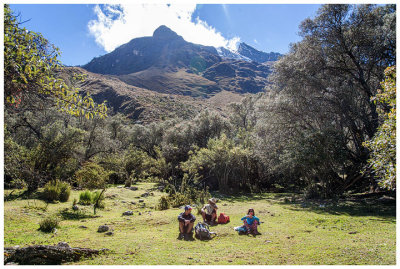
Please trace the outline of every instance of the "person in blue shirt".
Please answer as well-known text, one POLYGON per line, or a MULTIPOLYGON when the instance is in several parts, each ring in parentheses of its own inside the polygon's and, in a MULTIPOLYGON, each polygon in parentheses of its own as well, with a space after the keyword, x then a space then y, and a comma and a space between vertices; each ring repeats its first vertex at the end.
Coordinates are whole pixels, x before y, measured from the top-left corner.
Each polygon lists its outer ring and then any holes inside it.
POLYGON ((251 233, 255 235, 260 235, 260 234, 257 229, 257 225, 258 226, 260 222, 259 218, 255 216, 255 214, 254 209, 250 208, 248 211, 247 215, 240 219, 244 222, 245 229, 246 227, 247 231, 247 234, 251 233))

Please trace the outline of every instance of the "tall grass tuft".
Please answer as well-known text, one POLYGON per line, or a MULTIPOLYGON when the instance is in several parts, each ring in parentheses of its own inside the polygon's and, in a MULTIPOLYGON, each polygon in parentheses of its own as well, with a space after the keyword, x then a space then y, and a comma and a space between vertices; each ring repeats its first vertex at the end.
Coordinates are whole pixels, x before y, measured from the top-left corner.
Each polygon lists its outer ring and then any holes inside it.
POLYGON ((42 198, 47 201, 51 202, 58 201, 64 202, 68 201, 70 194, 71 188, 69 184, 68 183, 57 180, 54 180, 47 182, 42 193, 42 198))
POLYGON ((82 205, 88 205, 92 204, 92 197, 93 193, 89 191, 87 190, 85 191, 81 193, 80 193, 79 197, 79 201, 78 203, 82 205))
POLYGON ((52 232, 53 230, 54 229, 59 227, 59 220, 57 217, 51 216, 49 217, 47 217, 40 222, 39 225, 39 230, 45 232, 52 232))

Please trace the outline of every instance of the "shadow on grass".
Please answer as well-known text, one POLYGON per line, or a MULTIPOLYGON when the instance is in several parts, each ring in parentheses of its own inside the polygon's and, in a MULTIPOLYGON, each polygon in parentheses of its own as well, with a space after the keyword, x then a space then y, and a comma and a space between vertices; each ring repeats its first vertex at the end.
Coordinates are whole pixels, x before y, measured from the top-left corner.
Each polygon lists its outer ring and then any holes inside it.
POLYGON ((243 203, 251 201, 257 201, 264 200, 274 204, 284 205, 287 209, 295 211, 311 211, 318 214, 335 215, 366 216, 376 217, 380 218, 379 221, 390 223, 396 223, 396 202, 395 200, 387 202, 380 201, 378 197, 365 199, 355 197, 339 199, 331 199, 307 200, 303 199, 301 195, 297 193, 269 193, 243 194, 245 193, 230 195, 224 194, 217 192, 212 192, 213 197, 220 199, 223 202, 234 202, 243 203))
POLYGON ((4 193, 4 201, 13 201, 18 199, 23 200, 32 199, 43 200, 41 197, 41 193, 39 192, 28 192, 27 190, 19 189, 15 189, 8 193, 4 193))
POLYGON ((327 200, 314 200, 290 201, 280 199, 276 201, 278 204, 287 205, 287 209, 295 211, 310 211, 318 214, 333 215, 365 216, 378 217, 380 222, 395 223, 396 221, 396 205, 395 201, 389 203, 380 201, 377 199, 361 199, 357 200, 353 199, 327 200))
POLYGON ((89 218, 96 218, 99 216, 95 215, 94 215, 82 210, 72 211, 70 209, 66 208, 59 212, 59 215, 65 220, 77 220, 89 218))
POLYGON ((238 202, 240 203, 252 201, 267 200, 277 200, 280 198, 289 196, 289 194, 285 193, 244 193, 234 194, 230 195, 217 192, 212 192, 212 196, 224 202, 238 202))

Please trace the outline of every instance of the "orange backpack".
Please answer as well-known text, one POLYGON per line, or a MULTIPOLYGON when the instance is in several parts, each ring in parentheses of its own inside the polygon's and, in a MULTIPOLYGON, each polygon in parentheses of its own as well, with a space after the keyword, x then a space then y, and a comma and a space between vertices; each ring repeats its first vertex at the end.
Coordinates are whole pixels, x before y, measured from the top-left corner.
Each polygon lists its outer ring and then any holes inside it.
POLYGON ((220 213, 220 214, 218 218, 218 224, 225 224, 229 222, 230 220, 229 216, 224 213, 220 213))

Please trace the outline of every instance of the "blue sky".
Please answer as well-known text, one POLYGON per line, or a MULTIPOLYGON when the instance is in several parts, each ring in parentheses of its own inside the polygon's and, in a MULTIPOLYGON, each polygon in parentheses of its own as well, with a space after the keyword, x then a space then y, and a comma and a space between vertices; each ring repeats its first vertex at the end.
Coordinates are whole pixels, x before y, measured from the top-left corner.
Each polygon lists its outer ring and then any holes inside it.
POLYGON ((160 25, 164 24, 181 35, 188 41, 195 43, 233 48, 240 42, 244 42, 260 50, 268 52, 273 51, 283 53, 288 52, 289 44, 300 40, 298 26, 305 18, 314 16, 320 5, 303 4, 299 5, 253 4, 236 4, 202 5, 188 4, 183 6, 178 4, 167 5, 161 4, 112 6, 106 5, 70 4, 37 4, 33 5, 13 4, 10 8, 16 13, 20 13, 22 21, 29 20, 22 25, 28 29, 41 33, 52 43, 61 49, 62 54, 60 60, 67 65, 82 65, 88 62, 94 57, 103 55, 134 38, 142 36, 149 36, 160 25))

